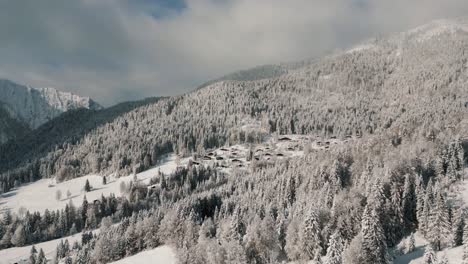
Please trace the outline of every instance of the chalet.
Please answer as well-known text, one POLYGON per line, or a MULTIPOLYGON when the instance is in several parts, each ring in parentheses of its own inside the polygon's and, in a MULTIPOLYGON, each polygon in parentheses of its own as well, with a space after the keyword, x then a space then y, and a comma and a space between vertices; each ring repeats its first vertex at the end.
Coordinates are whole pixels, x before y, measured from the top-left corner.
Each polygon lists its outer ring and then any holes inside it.
POLYGON ((294 148, 290 147, 288 147, 287 150, 292 151, 294 151, 294 148))
POLYGON ((329 138, 333 139, 336 139, 336 136, 332 136, 329 138))
POLYGON ((270 153, 266 153, 263 155, 267 156, 271 156, 271 154, 270 153))
POLYGON ((192 164, 195 165, 200 165, 200 163, 196 161, 192 161, 192 164))
POLYGON ((228 149, 224 148, 219 149, 222 151, 228 151, 228 149))
POLYGON ((330 141, 326 141, 325 143, 326 145, 330 145, 330 141))
POLYGON ((242 163, 242 161, 238 159, 232 159, 232 162, 238 163, 242 163))
POLYGON ((205 156, 204 155, 203 160, 208 161, 206 160, 211 160, 211 157, 209 156, 205 156))
POLYGON ((224 158, 220 156, 216 157, 216 160, 224 160, 224 158))
POLYGON ((211 152, 206 155, 210 156, 214 156, 214 153, 211 152))
POLYGON ((291 141, 292 139, 288 137, 282 137, 277 140, 279 141, 291 141))
POLYGON ((281 157, 285 156, 283 155, 285 154, 279 153, 277 154, 276 155, 276 156, 281 157))

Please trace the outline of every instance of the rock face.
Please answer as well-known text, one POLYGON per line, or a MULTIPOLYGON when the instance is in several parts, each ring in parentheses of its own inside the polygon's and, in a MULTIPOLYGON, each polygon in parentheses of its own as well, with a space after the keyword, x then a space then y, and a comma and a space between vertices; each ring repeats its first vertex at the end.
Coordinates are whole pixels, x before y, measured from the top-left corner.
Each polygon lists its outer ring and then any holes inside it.
POLYGON ((0 80, 0 108, 2 123, 11 124, 0 127, 0 143, 4 142, 23 131, 14 131, 18 127, 34 129, 63 113, 70 110, 81 108, 85 108, 95 110, 103 108, 91 99, 87 97, 81 97, 72 93, 59 91, 53 88, 34 88, 18 84, 8 80, 0 80))

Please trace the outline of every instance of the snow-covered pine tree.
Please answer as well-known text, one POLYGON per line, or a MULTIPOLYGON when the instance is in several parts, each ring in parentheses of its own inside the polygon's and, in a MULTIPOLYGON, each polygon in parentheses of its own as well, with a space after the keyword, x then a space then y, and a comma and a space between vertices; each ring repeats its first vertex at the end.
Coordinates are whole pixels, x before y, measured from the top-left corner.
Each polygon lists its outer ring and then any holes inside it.
POLYGON ((317 251, 322 251, 321 242, 320 231, 321 229, 319 225, 318 219, 318 215, 314 209, 310 208, 306 214, 304 219, 300 227, 299 238, 299 246, 302 253, 302 258, 305 260, 310 260, 314 258, 317 251))
POLYGON ((413 177, 406 173, 405 178, 404 187, 403 191, 402 200, 404 227, 403 225, 405 233, 407 233, 414 229, 417 219, 416 215, 417 201, 413 177))
POLYGON ((39 252, 37 257, 36 264, 46 264, 47 262, 47 257, 46 259, 45 254, 42 248, 40 248, 39 252))
POLYGON ((342 262, 342 255, 344 248, 344 243, 341 237, 341 235, 339 231, 335 231, 331 236, 327 250, 326 257, 324 263, 325 264, 341 264, 342 262))
POLYGON ((405 249, 405 254, 407 254, 412 253, 415 249, 415 237, 413 232, 408 238, 406 242, 405 249))
POLYGON ((452 240, 451 235, 451 229, 448 210, 446 202, 441 190, 436 191, 435 206, 431 210, 429 221, 427 236, 433 247, 437 251, 450 244, 452 240))
POLYGON ((379 218, 378 214, 375 207, 371 209, 369 205, 365 209, 362 218, 361 226, 362 240, 362 258, 365 263, 382 264, 390 264, 389 257, 387 250, 387 246, 383 230, 379 218))
POLYGON ((458 208, 455 212, 452 218, 452 223, 453 221, 452 228, 452 240, 453 238, 452 245, 453 247, 459 246, 463 244, 464 237, 465 221, 465 217, 464 212, 462 208, 458 208))
POLYGON ((423 263, 426 264, 437 264, 437 258, 433 248, 431 244, 428 244, 425 249, 425 252, 423 258, 423 263))

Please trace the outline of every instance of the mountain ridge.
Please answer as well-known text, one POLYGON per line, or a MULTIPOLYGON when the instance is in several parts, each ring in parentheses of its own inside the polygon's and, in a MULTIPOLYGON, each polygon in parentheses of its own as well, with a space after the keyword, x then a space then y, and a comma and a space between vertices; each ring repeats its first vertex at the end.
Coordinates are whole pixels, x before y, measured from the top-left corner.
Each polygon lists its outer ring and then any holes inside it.
MULTIPOLYGON (((22 85, 6 79, 0 79, 0 100, 3 116, 20 124, 32 130, 37 128, 41 125, 53 119, 62 113, 71 110, 82 108, 94 110, 103 109, 100 105, 88 97, 82 97, 69 92, 63 92, 53 88, 35 88, 28 86, 22 85)), ((3 143, 12 138, 16 138, 15 134, 22 132, 14 131, 6 131, 14 128, 10 126, 3 126, 0 130, 0 134, 5 135, 1 138, 0 143, 3 143)))

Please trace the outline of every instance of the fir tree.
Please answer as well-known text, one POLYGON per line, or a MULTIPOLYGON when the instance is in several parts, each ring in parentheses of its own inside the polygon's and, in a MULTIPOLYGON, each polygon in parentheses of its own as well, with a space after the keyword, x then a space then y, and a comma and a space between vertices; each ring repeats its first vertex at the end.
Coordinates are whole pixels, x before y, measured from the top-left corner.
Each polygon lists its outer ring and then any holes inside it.
POLYGON ((306 215, 304 220, 300 228, 299 239, 299 244, 300 250, 303 254, 303 259, 310 260, 314 258, 316 254, 316 252, 320 252, 322 250, 321 243, 320 231, 321 229, 319 225, 317 213, 313 209, 309 209, 309 211, 306 215))
POLYGON ((449 218, 448 209, 443 196, 439 190, 436 195, 435 208, 433 208, 430 215, 429 224, 428 237, 435 250, 439 250, 443 247, 448 245, 451 241, 451 232, 449 218))
POLYGON ((375 206, 372 210, 367 205, 363 213, 362 222, 362 226, 361 230, 362 236, 362 255, 365 263, 382 264, 386 264, 390 263, 385 238, 381 224, 375 206))
POLYGON ((425 254, 424 252, 423 260, 424 264, 438 264, 436 255, 433 248, 430 244, 428 244, 425 249, 425 254))
POLYGON ((84 190, 86 192, 90 192, 92 188, 90 184, 88 178, 85 183, 84 190))
POLYGON ((342 240, 341 235, 339 231, 335 231, 332 235, 329 241, 329 244, 327 250, 326 259, 324 263, 325 264, 341 264, 342 262, 342 255, 344 248, 344 244, 342 240))

